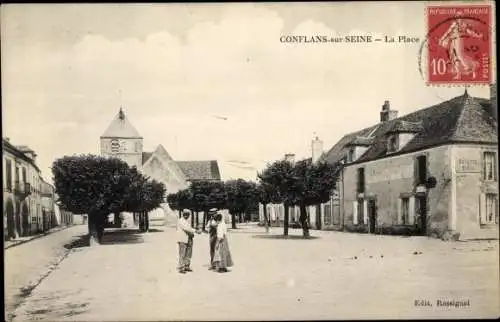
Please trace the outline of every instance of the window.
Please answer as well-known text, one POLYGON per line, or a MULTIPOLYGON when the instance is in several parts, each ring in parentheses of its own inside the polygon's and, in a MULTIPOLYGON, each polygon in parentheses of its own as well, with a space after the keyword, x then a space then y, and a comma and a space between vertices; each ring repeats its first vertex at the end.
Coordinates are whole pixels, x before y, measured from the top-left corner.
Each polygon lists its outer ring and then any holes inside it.
POLYGON ((493 181, 497 180, 496 179, 496 153, 494 152, 484 152, 484 163, 483 176, 484 180, 493 181))
POLYGON ((401 224, 405 225, 409 224, 409 198, 406 197, 401 199, 401 224))
POLYGON ((329 204, 325 204, 324 207, 324 225, 326 226, 331 225, 332 221, 331 219, 332 217, 332 206, 329 204))
POLYGON ((111 141, 111 152, 114 153, 118 153, 120 148, 120 144, 118 140, 114 139, 112 140, 111 141))
POLYGON ((416 158, 415 169, 415 174, 416 184, 419 185, 425 184, 427 179, 427 156, 425 155, 421 155, 416 158))
POLYGON ((27 181, 27 177, 26 168, 24 167, 22 167, 22 179, 23 183, 26 183, 27 181))
POLYGON ((388 152, 394 152, 398 150, 398 146, 397 137, 396 135, 393 135, 389 137, 388 146, 388 152))
POLYGON ((6 160, 6 187, 8 191, 11 191, 12 189, 12 164, 11 160, 7 159, 6 160))
POLYGON ((480 224, 491 224, 498 223, 498 204, 497 195, 493 194, 486 194, 485 197, 485 216, 482 217, 483 222, 480 224))
POLYGON ((364 168, 360 168, 358 169, 357 170, 357 193, 364 193, 365 191, 365 175, 364 168))
POLYGON ((348 162, 353 162, 355 159, 355 148, 351 148, 350 150, 349 148, 348 157, 348 162))

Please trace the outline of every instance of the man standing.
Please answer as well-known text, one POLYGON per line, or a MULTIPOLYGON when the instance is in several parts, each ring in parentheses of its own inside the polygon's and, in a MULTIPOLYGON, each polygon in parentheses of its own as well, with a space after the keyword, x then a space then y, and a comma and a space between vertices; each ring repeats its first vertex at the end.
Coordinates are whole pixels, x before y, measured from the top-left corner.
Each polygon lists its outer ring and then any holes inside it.
POLYGON ((181 218, 179 218, 177 228, 177 240, 179 247, 179 263, 178 267, 179 273, 185 274, 187 271, 191 272, 192 270, 190 266, 192 254, 193 241, 194 233, 198 232, 190 226, 189 219, 191 215, 191 212, 187 210, 184 210, 181 218))

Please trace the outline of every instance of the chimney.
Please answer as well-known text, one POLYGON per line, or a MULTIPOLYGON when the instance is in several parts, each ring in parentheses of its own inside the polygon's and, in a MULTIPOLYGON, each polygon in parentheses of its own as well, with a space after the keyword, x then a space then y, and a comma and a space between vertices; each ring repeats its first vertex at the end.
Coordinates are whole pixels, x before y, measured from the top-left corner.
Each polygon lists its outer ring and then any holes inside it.
POLYGON ((323 141, 321 140, 316 136, 311 145, 312 149, 312 163, 314 163, 318 161, 321 156, 323 152, 323 141))
POLYGON ((382 110, 380 113, 380 122, 384 122, 392 120, 398 117, 398 111, 396 110, 391 110, 390 107, 390 103, 387 99, 382 106, 382 110))
POLYGON ((293 163, 295 162, 295 154, 287 153, 289 154, 285 154, 285 161, 287 161, 293 163))
POLYGON ((492 84, 490 84, 490 97, 491 109, 491 113, 496 122, 497 120, 498 122, 498 112, 497 107, 498 109, 497 102, 497 86, 496 82, 492 84))

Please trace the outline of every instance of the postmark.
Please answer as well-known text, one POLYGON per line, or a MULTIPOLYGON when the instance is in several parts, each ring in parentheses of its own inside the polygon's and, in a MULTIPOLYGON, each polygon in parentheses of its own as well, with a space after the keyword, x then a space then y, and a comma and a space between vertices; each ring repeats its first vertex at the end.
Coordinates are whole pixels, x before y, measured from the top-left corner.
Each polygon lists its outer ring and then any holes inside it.
POLYGON ((491 27, 491 5, 471 5, 469 6, 427 6, 426 11, 426 19, 428 31, 426 40, 422 45, 419 60, 421 73, 425 71, 425 78, 428 85, 486 85, 492 82, 491 51, 492 46, 491 27), (421 59, 424 50, 426 59, 421 59))

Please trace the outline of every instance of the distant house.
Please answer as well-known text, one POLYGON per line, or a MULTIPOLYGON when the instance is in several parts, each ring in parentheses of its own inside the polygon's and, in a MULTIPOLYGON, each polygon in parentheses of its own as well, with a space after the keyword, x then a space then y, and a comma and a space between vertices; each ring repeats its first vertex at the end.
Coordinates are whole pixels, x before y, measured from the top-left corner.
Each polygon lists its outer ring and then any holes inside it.
MULTIPOLYGON (((177 161, 173 159, 167 151, 160 143, 153 152, 147 152, 143 151, 143 138, 136 129, 130 122, 122 109, 118 113, 104 133, 100 136, 101 155, 120 158, 126 162, 131 166, 136 166, 141 172, 150 177, 164 183, 168 193, 174 193, 189 186, 189 183, 198 180, 210 180, 221 181, 221 176, 217 160, 209 160, 177 161)), ((162 205, 165 211, 171 212, 166 203, 162 205)))
POLYGON ((437 104, 400 117, 392 110, 388 101, 384 103, 380 116, 380 122, 372 126, 346 135, 323 156, 322 160, 331 163, 342 161, 345 165, 340 179, 338 193, 338 208, 334 220, 338 229, 376 233, 388 233, 405 229, 415 234, 437 236, 459 236, 463 239, 474 238, 498 238, 498 144, 496 104, 496 87, 493 87, 491 100, 472 97, 467 94, 437 104))

